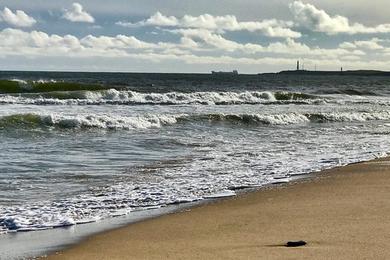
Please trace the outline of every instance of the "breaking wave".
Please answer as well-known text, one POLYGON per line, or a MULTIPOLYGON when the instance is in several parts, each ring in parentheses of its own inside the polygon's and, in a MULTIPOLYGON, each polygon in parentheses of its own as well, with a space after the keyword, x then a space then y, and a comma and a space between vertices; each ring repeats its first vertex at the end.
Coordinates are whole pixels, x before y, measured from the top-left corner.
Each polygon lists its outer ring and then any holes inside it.
POLYGON ((123 91, 113 89, 108 90, 92 91, 59 91, 40 93, 29 93, 17 95, 6 95, 0 96, 0 103, 7 104, 33 104, 42 105, 46 104, 57 105, 102 105, 106 104, 121 105, 185 105, 189 104, 212 105, 227 105, 250 104, 283 103, 295 103, 312 104, 316 102, 326 102, 326 98, 302 93, 282 92, 258 92, 254 91, 236 92, 205 92, 183 93, 179 92, 161 93, 143 93, 132 91, 123 91))
POLYGON ((207 120, 216 122, 219 121, 228 121, 238 123, 272 125, 286 125, 308 123, 321 123, 344 122, 362 122, 376 120, 390 120, 390 112, 386 111, 380 112, 350 112, 328 113, 306 113, 302 114, 298 113, 278 114, 274 115, 254 114, 214 114, 195 116, 197 118, 201 120, 207 120))
POLYGON ((49 127, 54 127, 62 129, 83 128, 117 129, 135 129, 158 128, 164 125, 173 124, 177 122, 177 116, 163 115, 138 116, 134 117, 125 117, 106 115, 82 115, 72 116, 57 114, 42 115, 31 113, 29 114, 19 114, 7 116, 0 118, 0 128, 26 128, 49 127))
POLYGON ((319 94, 344 94, 354 96, 379 96, 379 94, 373 91, 357 89, 350 88, 344 89, 346 88, 337 88, 339 89, 333 88, 335 89, 327 89, 318 91, 319 94))
POLYGON ((88 91, 86 90, 92 91, 108 89, 108 87, 96 84, 87 84, 72 82, 68 82, 60 81, 58 82, 54 80, 47 80, 41 79, 33 81, 29 81, 20 79, 12 79, 10 80, 0 80, 0 93, 6 94, 9 93, 37 93, 44 92, 67 91, 79 91, 83 90, 88 91))
POLYGON ((293 113, 268 115, 264 114, 199 114, 153 115, 136 116, 128 117, 108 115, 78 115, 74 116, 58 114, 54 114, 44 115, 31 113, 27 114, 20 114, 5 116, 0 118, 0 129, 9 128, 37 128, 52 127, 62 129, 75 129, 90 128, 107 129, 111 130, 120 129, 128 130, 135 129, 160 128, 166 125, 172 125, 177 123, 196 122, 209 122, 213 123, 224 122, 236 124, 280 125, 286 125, 312 123, 352 122, 362 122, 376 120, 390 120, 390 111, 383 111, 381 112, 350 112, 328 113, 293 113))

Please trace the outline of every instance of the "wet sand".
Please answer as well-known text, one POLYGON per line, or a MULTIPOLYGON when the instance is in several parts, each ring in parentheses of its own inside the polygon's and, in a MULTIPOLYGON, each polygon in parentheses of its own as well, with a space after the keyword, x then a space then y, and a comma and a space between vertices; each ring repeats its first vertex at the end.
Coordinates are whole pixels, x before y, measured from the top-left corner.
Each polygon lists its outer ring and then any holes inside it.
POLYGON ((204 205, 182 212, 171 214, 130 225, 126 227, 93 236, 73 248, 51 255, 48 259, 223 259, 390 259, 390 158, 357 164, 325 171, 310 179, 263 190, 204 205), (283 245, 290 240, 304 240, 308 243, 305 247, 288 248, 283 245))

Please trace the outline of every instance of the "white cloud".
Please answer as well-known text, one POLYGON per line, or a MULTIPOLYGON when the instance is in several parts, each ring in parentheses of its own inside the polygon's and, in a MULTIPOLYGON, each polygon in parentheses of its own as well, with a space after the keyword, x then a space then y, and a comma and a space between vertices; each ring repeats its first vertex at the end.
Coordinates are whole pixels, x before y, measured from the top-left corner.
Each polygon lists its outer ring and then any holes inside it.
POLYGON ((217 34, 205 29, 179 29, 173 30, 171 32, 183 35, 181 41, 185 43, 190 43, 190 47, 192 46, 201 47, 206 50, 211 47, 212 50, 219 49, 230 52, 232 52, 242 48, 242 44, 232 41, 225 39, 221 35, 217 34))
POLYGON ((14 54, 23 55, 52 55, 65 54, 71 51, 75 52, 83 48, 80 43, 78 39, 74 36, 70 35, 61 36, 53 34, 54 35, 49 35, 43 32, 35 31, 29 32, 25 32, 21 30, 17 29, 12 29, 8 28, 0 32, 0 49, 3 54, 16 55, 14 54))
POLYGON ((5 7, 2 12, 1 10, 0 13, 0 21, 4 20, 3 21, 11 25, 18 27, 29 27, 33 26, 36 22, 36 20, 32 17, 28 15, 23 11, 19 10, 16 10, 15 13, 11 10, 9 8, 5 7))
POLYGON ((239 43, 225 38, 221 35, 209 31, 204 29, 178 29, 173 32, 181 35, 181 39, 179 43, 171 43, 167 42, 151 43, 140 40, 133 36, 119 35, 113 37, 109 36, 97 36, 89 35, 80 39, 71 35, 60 36, 55 34, 51 35, 39 31, 25 32, 21 30, 13 29, 8 28, 0 32, 0 51, 6 54, 11 54, 18 53, 22 55, 26 54, 37 55, 76 55, 99 56, 109 56, 126 55, 136 53, 150 53, 160 54, 165 53, 186 54, 193 53, 213 55, 230 54, 234 53, 239 56, 262 55, 273 55, 317 57, 335 58, 343 56, 363 56, 365 53, 356 48, 349 50, 343 48, 329 49, 324 49, 317 47, 312 48, 302 43, 297 42, 292 39, 280 42, 275 42, 265 46, 253 43, 239 43))
MULTIPOLYGON (((366 54, 360 50, 355 49, 351 50, 347 50, 342 48, 330 49, 325 49, 317 47, 310 47, 307 45, 288 38, 284 41, 274 42, 266 46, 254 43, 239 43, 225 38, 221 35, 214 33, 204 29, 176 29, 170 31, 182 35, 181 42, 190 42, 192 49, 192 45, 197 50, 213 52, 223 51, 229 53, 239 52, 240 56, 256 54, 257 55, 261 54, 292 56, 320 57, 335 58, 345 56, 356 55, 361 56, 366 54)), ((176 46, 180 48, 184 46, 176 46)))
POLYGON ((315 6, 301 1, 294 1, 289 6, 291 11, 294 16, 295 22, 274 19, 270 19, 259 21, 240 21, 233 15, 216 16, 208 14, 203 14, 198 16, 186 15, 181 17, 171 16, 167 16, 158 12, 146 19, 135 23, 120 21, 115 24, 126 27, 154 26, 157 27, 171 27, 187 29, 204 29, 216 32, 222 33, 226 31, 242 31, 257 32, 269 37, 294 38, 300 38, 303 34, 298 30, 304 28, 314 31, 325 33, 329 35, 333 35, 342 33, 347 34, 363 34, 390 33, 390 24, 381 24, 374 26, 367 26, 360 23, 352 23, 347 17, 339 15, 330 15, 325 10, 319 9, 315 6))
POLYGON ((306 4, 300 1, 295 1, 290 4, 290 8, 298 24, 299 25, 313 31, 321 32, 329 34, 329 35, 342 33, 349 34, 358 34, 381 33, 390 33, 390 24, 383 24, 372 27, 368 27, 362 24, 358 23, 353 23, 351 24, 348 18, 343 16, 337 15, 332 16, 327 13, 323 10, 317 8, 311 4, 306 4))
POLYGON ((145 20, 135 23, 123 22, 123 21, 115 23, 118 25, 128 27, 150 26, 167 27, 189 28, 198 29, 204 29, 221 32, 226 31, 240 31, 259 32, 269 37, 297 38, 301 37, 301 33, 294 31, 289 28, 294 24, 291 22, 278 20, 274 19, 259 21, 240 22, 234 15, 216 16, 205 14, 198 16, 185 15, 180 18, 173 16, 166 16, 158 12, 145 20))
MULTIPOLYGON (((322 67, 331 66, 338 66, 344 63, 348 63, 349 69, 353 66, 367 67, 379 64, 386 66, 385 54, 390 53, 388 47, 383 50, 384 55, 379 55, 374 59, 367 55, 371 52, 376 52, 372 46, 364 41, 356 41, 351 43, 350 48, 341 48, 328 49, 317 47, 312 47, 292 39, 277 41, 267 45, 262 45, 254 43, 241 43, 228 39, 217 33, 204 29, 178 29, 172 30, 181 37, 179 42, 162 42, 154 43, 142 41, 133 36, 120 35, 114 36, 95 36, 91 35, 81 38, 71 35, 62 36, 54 34, 50 35, 44 32, 38 31, 27 32, 22 30, 9 28, 0 31, 0 52, 3 57, 44 58, 57 57, 66 63, 68 59, 94 58, 98 57, 116 60, 123 60, 146 61, 155 63, 174 62, 189 64, 210 64, 243 65, 268 64, 274 66, 279 64, 283 65, 294 64, 297 58, 304 59, 307 67, 320 63, 322 67), (367 50, 367 53, 362 50, 367 50)), ((368 42, 381 42, 382 40, 375 38, 368 42)))
POLYGON ((139 27, 143 26, 170 27, 186 29, 203 29, 222 34, 226 31, 242 31, 257 32, 269 37, 292 38, 300 38, 303 34, 298 30, 304 28, 312 31, 325 33, 329 35, 333 35, 342 33, 351 35, 356 34, 390 33, 390 24, 382 24, 374 26, 367 26, 360 23, 353 23, 346 17, 339 15, 331 15, 311 4, 307 4, 300 1, 294 1, 289 6, 296 22, 273 19, 269 19, 260 21, 240 21, 233 15, 216 16, 208 14, 203 14, 198 16, 186 15, 180 17, 163 15, 162 13, 158 12, 146 19, 135 23, 120 21, 115 24, 126 27, 139 27))
POLYGON ((114 37, 104 36, 95 37, 91 35, 81 38, 71 35, 62 36, 54 34, 50 35, 44 32, 38 31, 27 32, 17 29, 8 28, 0 31, 0 53, 3 55, 13 56, 18 55, 33 57, 40 56, 65 56, 102 57, 118 57, 127 56, 134 53, 142 52, 151 53, 153 49, 156 53, 164 50, 173 49, 176 45, 165 43, 149 43, 139 40, 133 36, 118 35, 114 37))
POLYGON ((83 10, 83 6, 81 4, 77 3, 73 3, 72 5, 72 9, 68 10, 65 10, 63 17, 64 18, 68 20, 73 22, 77 22, 94 23, 95 21, 94 17, 87 12, 83 10))
POLYGON ((343 49, 354 49, 358 47, 353 43, 349 42, 348 42, 344 42, 340 44, 339 47, 343 49))
POLYGON ((347 49, 355 49, 359 48, 374 51, 383 50, 386 48, 378 43, 382 42, 381 41, 381 40, 377 38, 372 38, 374 39, 362 41, 344 42, 340 44, 340 48, 347 49))
POLYGON ((163 15, 159 12, 156 13, 145 21, 140 22, 139 25, 148 25, 167 26, 178 26, 180 22, 176 17, 172 16, 165 16, 163 15))
POLYGON ((120 49, 124 48, 131 49, 129 48, 138 49, 156 48, 157 45, 155 44, 144 42, 139 40, 133 36, 118 35, 114 37, 103 36, 97 37, 89 35, 80 40, 81 44, 87 47, 103 49, 111 49, 115 48, 120 49))
MULTIPOLYGON (((390 69, 390 40, 374 38, 370 35, 351 36, 355 34, 390 33, 390 24, 371 26, 351 22, 347 17, 330 14, 310 4, 306 4, 300 1, 295 1, 289 6, 294 16, 294 22, 274 19, 254 21, 240 21, 233 15, 216 16, 208 14, 199 15, 167 16, 158 12, 146 19, 135 23, 117 22, 117 25, 128 27, 151 26, 147 33, 158 34, 162 32, 174 33, 168 42, 145 41, 130 35, 100 36, 88 35, 84 37, 50 34, 40 31, 26 31, 8 28, 0 31, 0 60, 3 59, 3 66, 7 65, 7 58, 18 60, 38 58, 66 63, 70 60, 103 60, 108 62, 96 62, 110 69, 113 62, 124 61, 130 64, 141 62, 157 64, 162 63, 158 68, 181 69, 181 65, 195 64, 200 68, 211 68, 215 65, 225 68, 241 66, 252 71, 259 65, 270 65, 265 68, 280 68, 280 66, 294 66, 296 59, 305 60, 306 67, 310 68, 317 64, 323 69, 348 65, 348 69, 354 68, 363 69, 369 68, 390 69), (238 34, 228 33, 235 31, 255 32, 270 37, 270 43, 261 43, 255 40, 247 41, 238 34), (303 28, 322 33, 328 43, 337 47, 326 47, 322 42, 318 47, 310 34, 302 38, 303 28), (339 42, 346 37, 337 37, 336 34, 349 34, 348 41, 339 42), (169 66, 173 64, 177 67, 169 66)), ((8 23, 13 26, 28 27, 36 23, 35 19, 23 12, 4 8, 0 13, 0 21, 8 23)), ((76 22, 85 22, 92 23, 86 28, 93 29, 102 28, 94 24, 94 18, 75 2, 70 10, 65 10, 63 18, 76 22)), ((196 66, 189 66, 186 68, 196 68, 196 66)), ((125 69, 132 69, 126 65, 125 69)), ((151 38, 158 38, 158 35, 151 38)))

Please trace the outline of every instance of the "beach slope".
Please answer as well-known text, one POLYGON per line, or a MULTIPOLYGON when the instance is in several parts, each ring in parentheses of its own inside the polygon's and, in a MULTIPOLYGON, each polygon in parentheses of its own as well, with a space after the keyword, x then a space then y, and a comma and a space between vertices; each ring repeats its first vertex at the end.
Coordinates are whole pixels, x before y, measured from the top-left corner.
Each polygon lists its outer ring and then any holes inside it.
POLYGON ((188 211, 172 214, 130 225, 126 227, 97 235, 68 250, 51 255, 48 259, 223 259, 390 259, 390 159, 379 160, 342 167, 320 173, 314 178, 242 195, 229 199, 196 207, 188 211), (290 240, 304 240, 309 244, 298 248, 288 248, 283 245, 290 240))

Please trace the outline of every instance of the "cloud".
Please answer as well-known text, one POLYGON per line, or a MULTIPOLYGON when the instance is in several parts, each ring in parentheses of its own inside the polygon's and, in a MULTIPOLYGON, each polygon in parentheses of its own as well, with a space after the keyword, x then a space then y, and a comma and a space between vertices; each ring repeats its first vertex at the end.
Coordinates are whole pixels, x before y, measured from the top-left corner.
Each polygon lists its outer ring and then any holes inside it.
POLYGON ((53 34, 54 35, 49 35, 43 32, 38 31, 26 32, 16 29, 7 28, 0 32, 0 49, 3 54, 16 55, 14 54, 23 55, 52 55, 68 53, 71 50, 76 51, 82 49, 79 40, 75 36, 69 35, 61 36, 53 34))
MULTIPOLYGON (((342 44, 337 48, 328 48, 312 47, 290 38, 280 41, 276 41, 266 45, 251 43, 240 43, 224 37, 216 32, 203 29, 173 29, 172 32, 180 36, 180 40, 175 42, 159 42, 155 43, 143 41, 133 36, 122 35, 110 36, 97 36, 89 35, 81 38, 71 35, 62 35, 50 34, 40 31, 27 32, 19 29, 8 28, 0 31, 0 56, 13 58, 17 57, 25 59, 43 58, 60 60, 66 63, 72 59, 87 59, 99 58, 109 59, 113 62, 126 60, 141 61, 164 64, 174 62, 178 64, 210 64, 239 66, 267 64, 271 66, 294 64, 297 58, 304 59, 307 68, 320 63, 322 68, 328 66, 332 68, 347 63, 350 69, 352 66, 361 67, 372 67, 376 65, 390 66, 386 60, 386 54, 390 53, 390 49, 385 47, 380 52, 384 55, 367 56, 371 53, 375 53, 373 42, 378 44, 384 40, 374 38, 369 41, 356 41, 349 44, 342 44)), ((109 70, 110 61, 106 66, 109 70)))
POLYGON ((115 24, 125 27, 140 27, 144 26, 165 27, 170 27, 188 29, 204 29, 221 33, 228 31, 247 31, 260 33, 268 37, 291 38, 300 38, 302 34, 301 30, 304 28, 312 31, 324 33, 330 35, 341 34, 367 34, 390 33, 390 24, 381 24, 374 26, 369 26, 359 23, 352 23, 347 17, 339 15, 330 15, 324 10, 320 9, 313 5, 299 1, 295 1, 288 5, 294 17, 294 22, 274 19, 269 19, 258 21, 240 21, 233 15, 216 16, 209 14, 203 14, 198 16, 186 15, 181 17, 173 16, 168 16, 158 12, 146 19, 135 23, 123 21, 119 21, 115 24))
MULTIPOLYGON (((314 68, 315 64, 321 66, 321 69, 333 69, 347 64, 348 68, 363 68, 390 69, 390 40, 376 34, 382 33, 390 33, 390 24, 370 26, 352 22, 345 16, 330 14, 313 5, 293 0, 289 6, 294 17, 293 21, 275 19, 242 21, 233 15, 224 15, 220 16, 208 14, 196 15, 168 16, 158 12, 144 20, 132 23, 123 21, 115 24, 125 27, 149 27, 142 30, 134 30, 137 34, 146 29, 146 33, 156 34, 147 41, 137 35, 112 34, 107 28, 102 28, 94 23, 94 18, 77 3, 73 3, 72 8, 64 11, 63 18, 76 22, 87 22, 91 24, 84 28, 90 30, 91 35, 83 36, 50 34, 37 30, 29 31, 13 28, 34 25, 37 21, 22 11, 11 10, 7 8, 0 10, 0 20, 5 23, 9 23, 11 28, 0 30, 0 64, 4 67, 8 65, 8 60, 18 61, 21 67, 27 61, 35 59, 55 61, 60 69, 71 61, 99 61, 95 62, 83 62, 98 66, 102 65, 106 69, 113 69, 112 64, 127 64, 125 70, 132 69, 133 64, 144 62, 144 70, 184 70, 184 65, 189 65, 185 70, 196 68, 201 71, 212 69, 236 68, 252 72, 256 70, 257 65, 268 65, 259 69, 269 70, 293 67, 297 59, 304 60, 307 68, 314 68), (269 37, 265 42, 256 40, 260 34, 269 37), (318 32, 323 34, 315 40, 309 32, 318 32), (247 38, 241 33, 227 33, 229 32, 244 32, 247 37, 249 32, 257 34, 247 38), (160 32, 164 34, 164 39, 171 39, 164 42, 158 40, 160 32), (354 36, 354 34, 375 34, 354 36), (156 64, 149 68, 148 64, 156 64), (166 32, 173 34, 167 36, 166 32), (301 37, 303 33, 308 34, 301 37)), ((75 62, 76 70, 79 63, 75 62)))
POLYGON ((274 19, 259 21, 240 22, 234 15, 216 16, 205 14, 198 16, 185 15, 180 18, 173 16, 166 16, 158 12, 147 19, 136 23, 125 22, 121 21, 115 24, 126 27, 136 27, 147 26, 168 27, 187 28, 198 29, 203 29, 220 32, 229 31, 240 31, 259 32, 269 37, 297 38, 301 37, 301 33, 294 31, 289 28, 294 24, 291 22, 278 20, 274 19))
POLYGON ((26 32, 22 30, 8 28, 0 31, 0 54, 9 56, 22 55, 31 57, 48 56, 66 56, 95 57, 119 57, 142 51, 149 52, 154 49, 160 51, 173 48, 173 45, 162 43, 159 44, 149 43, 139 40, 133 36, 118 35, 114 37, 104 36, 95 37, 91 35, 81 38, 71 35, 66 35, 62 36, 54 34, 50 35, 44 32, 38 31, 26 32))
POLYGON ((344 42, 340 44, 339 47, 343 49, 354 49, 358 47, 354 44, 355 43, 350 42, 344 42))
POLYGON ((3 21, 11 25, 18 27, 29 27, 33 26, 36 22, 36 20, 32 17, 26 14, 24 11, 18 10, 14 13, 9 8, 5 7, 2 12, 1 10, 0 13, 0 21, 4 20, 3 21))
POLYGON ((118 35, 114 37, 105 36, 101 36, 97 37, 89 35, 80 40, 81 44, 87 47, 103 49, 111 49, 115 48, 120 49, 139 49, 156 48, 158 45, 151 43, 144 42, 139 40, 133 36, 118 35))
POLYGON ((77 3, 73 3, 72 5, 72 9, 70 10, 65 10, 63 17, 64 18, 72 22, 77 22, 94 23, 95 21, 94 17, 92 16, 87 12, 83 10, 83 6, 81 4, 77 3))
POLYGON ((141 26, 146 25, 165 26, 179 26, 180 22, 176 17, 172 16, 166 16, 162 15, 159 11, 152 16, 146 20, 140 22, 134 25, 139 25, 141 26))
POLYGON ((218 49, 223 50, 229 52, 233 52, 239 49, 243 49, 243 45, 233 41, 226 39, 220 35, 205 29, 177 29, 170 32, 182 35, 181 42, 186 43, 189 48, 193 47, 202 48, 203 50, 207 50, 211 48, 210 50, 214 50, 218 49))
POLYGON ((298 25, 313 31, 325 33, 331 35, 343 33, 348 34, 361 34, 384 33, 390 33, 390 24, 384 24, 378 25, 374 27, 368 27, 364 25, 359 23, 355 23, 351 24, 348 18, 343 16, 337 15, 332 16, 327 13, 323 10, 317 8, 313 5, 304 3, 300 1, 295 1, 289 5, 289 6, 298 24, 298 25))
POLYGON ((385 49, 385 47, 379 44, 382 40, 381 40, 377 38, 372 38, 374 39, 363 41, 358 41, 348 42, 344 42, 340 44, 340 48, 347 49, 355 49, 359 48, 369 50, 376 51, 385 49))
POLYGON ((253 43, 239 43, 225 38, 221 35, 209 31, 204 29, 175 29, 174 33, 181 35, 180 42, 176 43, 163 42, 153 43, 142 41, 133 36, 120 35, 114 36, 100 36, 98 37, 91 35, 81 38, 70 35, 60 36, 55 34, 49 35, 43 32, 38 31, 26 32, 21 30, 8 28, 0 32, 0 51, 4 54, 13 55, 17 53, 21 55, 71 55, 115 57, 119 55, 128 55, 136 53, 155 54, 173 54, 177 55, 190 54, 209 55, 213 56, 226 55, 234 55, 241 57, 256 55, 281 55, 291 57, 303 56, 307 57, 328 58, 335 58, 345 56, 362 56, 366 54, 357 47, 363 47, 363 43, 355 42, 355 48, 349 50, 345 48, 328 49, 324 49, 317 47, 310 47, 305 44, 297 42, 292 39, 286 39, 285 41, 275 42, 265 46, 253 43))
MULTIPOLYGON (((175 29, 170 32, 182 35, 181 42, 187 42, 191 45, 187 47, 192 49, 192 45, 198 51, 218 52, 222 51, 228 53, 235 53, 239 56, 251 55, 268 54, 274 56, 282 55, 296 57, 315 57, 336 58, 338 57, 356 55, 361 56, 366 54, 362 51, 357 49, 349 50, 343 48, 327 49, 316 47, 309 47, 308 45, 298 42, 293 39, 289 38, 283 41, 279 41, 271 43, 268 45, 262 45, 254 43, 239 43, 225 38, 221 35, 204 29, 175 29)), ((176 48, 181 48, 185 46, 176 46, 176 48)))

